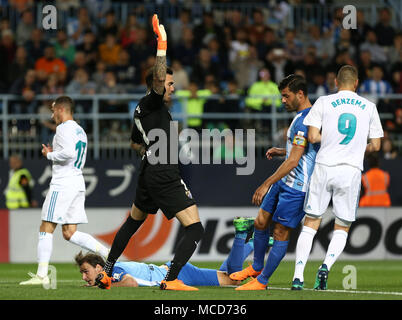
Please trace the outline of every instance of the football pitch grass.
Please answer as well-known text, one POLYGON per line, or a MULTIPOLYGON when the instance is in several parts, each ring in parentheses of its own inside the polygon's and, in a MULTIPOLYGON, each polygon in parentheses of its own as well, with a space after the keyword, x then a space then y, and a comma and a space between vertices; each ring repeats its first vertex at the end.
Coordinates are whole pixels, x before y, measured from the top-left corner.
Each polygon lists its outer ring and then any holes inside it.
MULTIPOLYGON (((127 288, 114 288, 107 290, 85 287, 77 267, 73 263, 53 264, 57 271, 57 288, 47 290, 40 286, 20 286, 19 282, 29 279, 28 272, 36 272, 37 264, 0 264, 0 300, 373 300, 402 300, 402 261, 338 261, 333 267, 329 274, 328 291, 317 291, 313 290, 316 272, 320 262, 311 260, 307 265, 305 272, 305 289, 301 291, 291 291, 290 287, 294 269, 294 261, 283 261, 271 278, 268 290, 262 291, 235 291, 233 287, 199 287, 199 291, 193 292, 162 291, 155 287, 127 288), (350 271, 346 272, 345 266, 353 266, 356 271, 356 288, 348 289, 343 288, 343 282, 352 283, 344 277, 352 277, 350 271)), ((207 268, 219 268, 220 262, 193 262, 197 266, 207 268)))

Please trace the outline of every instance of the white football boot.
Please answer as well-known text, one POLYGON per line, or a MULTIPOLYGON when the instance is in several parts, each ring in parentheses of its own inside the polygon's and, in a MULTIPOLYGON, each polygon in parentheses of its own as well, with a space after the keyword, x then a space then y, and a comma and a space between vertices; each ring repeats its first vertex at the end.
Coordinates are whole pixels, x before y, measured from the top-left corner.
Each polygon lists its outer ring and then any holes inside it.
POLYGON ((26 281, 23 281, 18 284, 22 285, 49 285, 50 281, 48 277, 49 276, 46 276, 43 278, 40 277, 30 272, 27 274, 32 278, 26 281))

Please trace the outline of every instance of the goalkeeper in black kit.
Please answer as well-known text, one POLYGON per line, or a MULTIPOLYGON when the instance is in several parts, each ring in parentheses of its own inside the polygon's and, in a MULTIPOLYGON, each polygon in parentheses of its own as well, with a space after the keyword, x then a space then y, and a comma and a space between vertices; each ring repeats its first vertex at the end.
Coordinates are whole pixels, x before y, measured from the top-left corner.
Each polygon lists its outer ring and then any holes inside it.
POLYGON ((176 251, 165 278, 160 285, 161 290, 175 290, 194 291, 198 288, 185 285, 182 281, 177 279, 179 273, 183 266, 187 263, 194 252, 205 230, 200 221, 197 206, 190 192, 181 178, 177 163, 170 163, 170 141, 179 138, 170 136, 178 132, 170 132, 170 124, 172 119, 167 106, 171 99, 171 95, 174 90, 173 73, 166 65, 167 36, 163 25, 159 24, 158 16, 154 14, 152 20, 153 30, 157 36, 158 44, 155 65, 147 77, 147 93, 140 101, 135 111, 131 138, 133 147, 142 155, 142 159, 135 199, 129 216, 116 235, 102 273, 97 276, 96 283, 101 288, 110 289, 113 266, 124 250, 133 234, 137 231, 149 214, 156 214, 159 208, 168 219, 177 218, 185 229, 184 235, 176 247, 176 251), (168 163, 156 163, 149 160, 154 156, 152 146, 155 142, 148 138, 149 134, 152 129, 163 130, 167 138, 168 163))

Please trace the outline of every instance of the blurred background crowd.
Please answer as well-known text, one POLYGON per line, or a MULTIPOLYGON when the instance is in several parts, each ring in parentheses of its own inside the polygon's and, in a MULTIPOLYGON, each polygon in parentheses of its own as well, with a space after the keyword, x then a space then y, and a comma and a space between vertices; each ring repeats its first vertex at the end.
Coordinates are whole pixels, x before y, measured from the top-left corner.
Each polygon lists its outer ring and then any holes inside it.
MULTIPOLYGON (((317 96, 336 92, 335 79, 337 69, 345 63, 358 67, 360 83, 358 93, 368 95, 377 104, 386 134, 383 146, 383 157, 393 159, 402 149, 402 99, 393 99, 382 95, 402 93, 402 31, 398 24, 396 15, 389 6, 377 7, 375 16, 357 7, 357 29, 343 29, 342 24, 344 16, 341 6, 337 7, 330 1, 255 1, 251 3, 232 1, 151 1, 159 10, 160 21, 168 31, 168 63, 174 71, 176 98, 172 107, 173 112, 179 112, 184 108, 191 114, 222 113, 257 113, 284 112, 280 99, 255 97, 255 95, 279 95, 278 84, 289 73, 299 73, 307 79, 312 103, 317 96), (291 6, 308 6, 308 15, 296 14, 291 6), (331 10, 319 11, 320 6, 331 10)), ((49 141, 55 127, 49 116, 51 99, 34 99, 38 94, 145 94, 145 73, 155 62, 156 40, 149 22, 152 12, 147 11, 148 1, 132 1, 129 6, 121 2, 92 0, 46 1, 56 6, 59 17, 57 30, 43 30, 41 8, 31 0, 19 1, 1 1, 0 20, 0 60, 2 64, 0 76, 0 94, 14 94, 22 97, 20 101, 12 101, 7 111, 12 114, 26 113, 43 115, 40 121, 19 120, 13 123, 13 133, 20 135, 38 135, 42 141, 49 141)), ((255 127, 262 132, 269 130, 270 122, 190 118, 187 125, 196 129, 207 128, 236 128, 255 127)), ((126 100, 100 100, 99 111, 105 113, 132 113, 136 100, 126 100)), ((100 134, 118 137, 130 133, 129 121, 103 121, 100 134)), ((92 113, 92 101, 77 99, 77 113, 92 113)), ((90 132, 92 121, 83 120, 82 125, 90 132)), ((283 133, 278 127, 278 136, 283 133)))

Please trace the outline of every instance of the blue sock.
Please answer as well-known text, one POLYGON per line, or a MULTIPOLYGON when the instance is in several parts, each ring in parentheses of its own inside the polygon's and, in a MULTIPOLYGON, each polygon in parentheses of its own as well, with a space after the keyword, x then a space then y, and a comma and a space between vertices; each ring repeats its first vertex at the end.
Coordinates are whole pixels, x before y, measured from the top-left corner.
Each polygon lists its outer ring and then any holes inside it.
POLYGON ((267 261, 265 266, 262 272, 257 278, 259 282, 263 284, 267 284, 270 277, 277 268, 281 261, 285 255, 286 254, 289 241, 279 241, 275 240, 273 245, 269 253, 267 261))
POLYGON ((269 228, 265 229, 267 230, 261 230, 255 229, 254 232, 254 257, 253 264, 252 266, 254 270, 259 271, 264 267, 264 264, 265 254, 268 247, 269 235, 269 228))
POLYGON ((243 264, 245 260, 250 253, 253 249, 253 243, 247 242, 249 243, 245 244, 245 240, 247 236, 247 233, 236 233, 232 246, 231 250, 228 257, 222 264, 219 269, 221 271, 225 271, 229 274, 242 270, 243 264))

